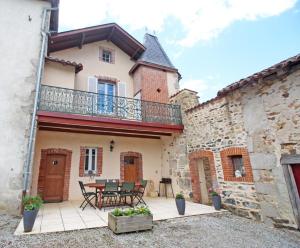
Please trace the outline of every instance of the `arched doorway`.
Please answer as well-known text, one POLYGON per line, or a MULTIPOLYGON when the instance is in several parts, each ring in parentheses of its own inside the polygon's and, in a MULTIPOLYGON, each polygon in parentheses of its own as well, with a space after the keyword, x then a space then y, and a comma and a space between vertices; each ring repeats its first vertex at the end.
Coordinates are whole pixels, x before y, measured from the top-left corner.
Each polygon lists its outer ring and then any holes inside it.
POLYGON ((49 202, 58 202, 68 200, 71 162, 72 150, 51 148, 49 149, 41 149, 41 156, 39 172, 38 183, 38 194, 42 197, 44 201, 49 202))
POLYGON ((194 202, 205 204, 209 204, 211 202, 211 198, 207 191, 211 188, 216 184, 216 173, 215 169, 213 152, 206 150, 199 150, 201 151, 196 151, 189 154, 189 163, 191 178, 193 196, 194 202))
POLYGON ((120 155, 120 179, 123 181, 139 181, 139 180, 143 179, 142 160, 142 154, 137 152, 133 152, 129 151, 130 152, 122 152, 120 155))

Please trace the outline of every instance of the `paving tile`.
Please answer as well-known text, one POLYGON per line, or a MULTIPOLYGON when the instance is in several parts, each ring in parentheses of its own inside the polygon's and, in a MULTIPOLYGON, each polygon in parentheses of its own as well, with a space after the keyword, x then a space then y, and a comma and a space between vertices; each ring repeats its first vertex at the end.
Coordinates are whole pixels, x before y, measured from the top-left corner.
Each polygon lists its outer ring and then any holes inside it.
MULTIPOLYGON (((83 211, 79 207, 82 201, 68 201, 68 202, 49 204, 44 204, 39 212, 32 232, 27 234, 50 232, 57 232, 67 230, 72 230, 88 228, 94 228, 107 226, 108 218, 108 214, 112 209, 101 210, 88 207, 83 211)), ((175 200, 171 198, 166 199, 162 197, 160 198, 144 198, 148 205, 154 216, 154 220, 162 220, 172 218, 184 217, 186 216, 213 213, 217 212, 213 207, 199 204, 187 201, 186 204, 186 214, 183 216, 178 215, 177 209, 175 204, 175 200)), ((23 235, 23 223, 21 220, 15 232, 16 235, 23 235)))

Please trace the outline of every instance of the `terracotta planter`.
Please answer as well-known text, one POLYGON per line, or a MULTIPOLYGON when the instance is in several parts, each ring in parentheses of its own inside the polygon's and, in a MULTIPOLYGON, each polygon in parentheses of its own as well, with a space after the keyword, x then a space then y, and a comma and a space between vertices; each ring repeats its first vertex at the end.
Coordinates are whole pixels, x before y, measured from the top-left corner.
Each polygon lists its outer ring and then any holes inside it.
POLYGON ((23 215, 23 220, 24 232, 31 232, 34 225, 35 220, 38 213, 38 209, 34 210, 24 210, 23 215))
POLYGON ((215 209, 216 210, 220 210, 221 208, 221 196, 219 195, 215 195, 217 196, 212 196, 213 205, 215 209))
POLYGON ((185 213, 185 199, 175 199, 176 205, 179 215, 184 215, 185 213))

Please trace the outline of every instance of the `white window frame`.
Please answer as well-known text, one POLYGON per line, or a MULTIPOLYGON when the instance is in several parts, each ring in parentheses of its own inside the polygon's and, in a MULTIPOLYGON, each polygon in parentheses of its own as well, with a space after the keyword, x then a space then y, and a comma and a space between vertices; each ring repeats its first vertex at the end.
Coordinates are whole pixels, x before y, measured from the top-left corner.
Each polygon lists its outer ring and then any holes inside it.
POLYGON ((102 61, 108 63, 112 63, 112 52, 108 50, 103 49, 102 52, 102 61), (108 62, 107 60, 108 58, 108 62))
POLYGON ((94 175, 95 174, 97 173, 97 155, 98 157, 97 151, 98 151, 97 147, 87 147, 89 148, 85 148, 85 152, 84 165, 84 172, 85 174, 89 174, 89 171, 92 171, 94 175), (94 149, 95 151, 95 168, 93 171, 92 166, 92 155, 93 157, 92 152, 94 149), (87 156, 86 151, 89 150, 88 157, 88 168, 86 171, 86 158, 87 156))

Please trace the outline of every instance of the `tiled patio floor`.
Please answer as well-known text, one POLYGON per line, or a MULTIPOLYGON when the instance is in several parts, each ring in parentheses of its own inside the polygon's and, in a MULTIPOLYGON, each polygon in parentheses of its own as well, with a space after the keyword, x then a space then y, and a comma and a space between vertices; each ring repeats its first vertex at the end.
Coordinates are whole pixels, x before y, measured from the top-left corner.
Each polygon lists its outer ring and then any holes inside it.
MULTIPOLYGON (((34 225, 32 232, 27 234, 31 234, 66 231, 73 230, 90 228, 103 227, 107 226, 108 214, 111 209, 102 210, 96 209, 97 210, 87 206, 83 212, 79 207, 80 203, 79 201, 67 201, 60 203, 51 203, 45 204, 40 210, 34 225)), ((154 220, 162 220, 180 217, 213 213, 220 212, 209 206, 186 201, 186 211, 184 216, 178 215, 174 198, 145 198, 146 202, 153 214, 154 220)), ((21 220, 15 232, 15 235, 23 235, 23 221, 21 220)))

